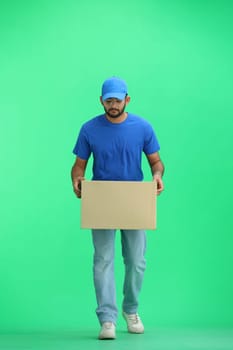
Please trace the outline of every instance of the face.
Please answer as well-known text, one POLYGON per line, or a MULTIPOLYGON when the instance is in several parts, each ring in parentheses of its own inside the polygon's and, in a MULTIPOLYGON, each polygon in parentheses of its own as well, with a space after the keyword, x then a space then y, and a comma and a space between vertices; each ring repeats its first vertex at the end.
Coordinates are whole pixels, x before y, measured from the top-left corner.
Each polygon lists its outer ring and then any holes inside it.
POLYGON ((101 97, 101 102, 107 115, 112 118, 119 118, 124 112, 126 106, 129 102, 129 97, 128 95, 125 99, 121 100, 114 98, 109 98, 104 101, 103 101, 101 97))

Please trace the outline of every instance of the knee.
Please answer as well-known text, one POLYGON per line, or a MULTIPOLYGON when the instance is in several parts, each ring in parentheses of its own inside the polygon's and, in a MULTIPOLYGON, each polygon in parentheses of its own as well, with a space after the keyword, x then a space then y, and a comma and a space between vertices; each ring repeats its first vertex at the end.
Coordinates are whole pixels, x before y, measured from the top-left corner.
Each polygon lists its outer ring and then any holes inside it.
POLYGON ((123 258, 124 259, 124 263, 126 267, 135 269, 136 270, 140 271, 144 271, 146 266, 146 262, 144 256, 139 257, 137 256, 128 256, 123 258))
POLYGON ((96 255, 95 253, 94 260, 94 266, 95 270, 98 270, 103 272, 104 270, 108 269, 108 267, 112 266, 114 263, 113 257, 108 255, 96 255))

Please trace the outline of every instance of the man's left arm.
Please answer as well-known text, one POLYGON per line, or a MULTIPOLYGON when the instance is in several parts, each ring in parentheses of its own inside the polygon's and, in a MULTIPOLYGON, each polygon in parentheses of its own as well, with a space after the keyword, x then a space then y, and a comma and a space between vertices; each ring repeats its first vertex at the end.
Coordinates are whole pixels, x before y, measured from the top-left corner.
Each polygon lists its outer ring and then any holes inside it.
POLYGON ((153 178, 153 179, 156 183, 157 187, 157 192, 158 196, 164 189, 164 185, 163 182, 162 177, 164 173, 164 166, 160 158, 160 156, 158 152, 157 152, 147 155, 147 157, 151 170, 153 178))

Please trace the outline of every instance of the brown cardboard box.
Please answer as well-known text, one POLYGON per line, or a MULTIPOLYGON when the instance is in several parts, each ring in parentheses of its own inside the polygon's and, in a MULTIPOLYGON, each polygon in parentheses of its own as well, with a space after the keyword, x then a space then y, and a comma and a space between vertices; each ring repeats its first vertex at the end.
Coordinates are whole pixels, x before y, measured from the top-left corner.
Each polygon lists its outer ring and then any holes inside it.
POLYGON ((81 213, 81 228, 111 229, 156 229, 156 188, 155 182, 139 182, 117 181, 82 181, 82 188, 81 213))

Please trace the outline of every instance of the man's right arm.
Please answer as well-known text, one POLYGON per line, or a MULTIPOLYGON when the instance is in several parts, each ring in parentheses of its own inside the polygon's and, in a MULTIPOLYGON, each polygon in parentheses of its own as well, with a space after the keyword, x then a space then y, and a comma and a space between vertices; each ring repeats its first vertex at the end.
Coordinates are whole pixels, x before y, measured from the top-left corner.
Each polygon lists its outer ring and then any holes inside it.
POLYGON ((73 166, 71 171, 71 175, 73 187, 73 189, 75 193, 78 198, 81 198, 81 181, 84 180, 85 170, 87 165, 87 161, 89 160, 80 159, 82 158, 77 157, 75 162, 73 166))

